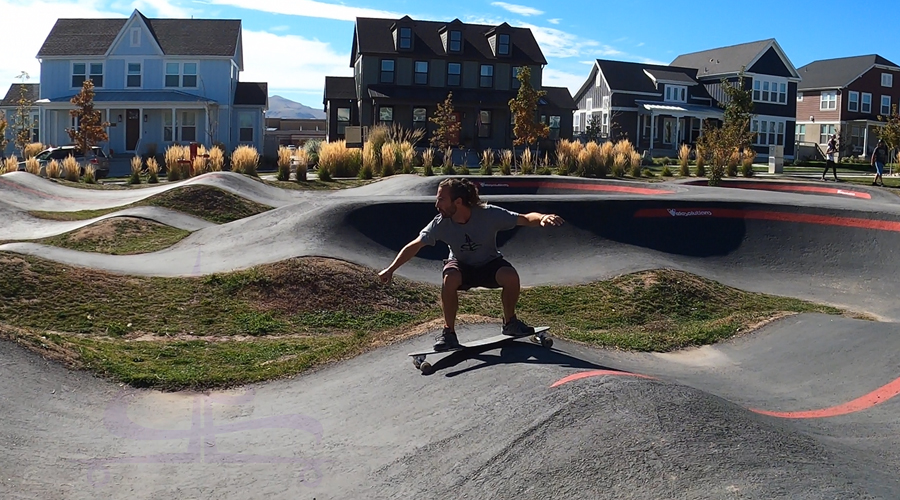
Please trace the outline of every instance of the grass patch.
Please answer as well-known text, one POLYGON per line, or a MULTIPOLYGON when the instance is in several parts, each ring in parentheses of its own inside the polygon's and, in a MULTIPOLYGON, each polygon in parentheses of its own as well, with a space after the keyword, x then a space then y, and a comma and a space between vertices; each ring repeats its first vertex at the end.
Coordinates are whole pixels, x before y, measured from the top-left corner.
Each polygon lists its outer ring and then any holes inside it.
MULTIPOLYGON (((226 386, 293 375, 318 365, 358 354, 376 343, 403 336, 425 322, 440 322, 439 288, 398 278, 389 286, 382 286, 374 271, 344 262, 319 258, 297 258, 242 271, 190 278, 151 278, 122 276, 62 265, 34 257, 0 253, 0 333, 43 354, 132 385, 165 389, 197 389, 226 386)), ((518 314, 532 325, 551 325, 554 335, 598 346, 643 351, 663 351, 720 341, 787 312, 814 312, 844 314, 841 310, 797 300, 745 292, 678 271, 656 270, 622 276, 611 280, 575 286, 543 286, 523 290, 518 314)), ((460 314, 500 318, 499 290, 478 290, 461 294, 460 314)))
POLYGON ((295 180, 283 181, 265 179, 262 182, 275 187, 294 190, 310 190, 317 191, 332 190, 349 189, 363 186, 374 182, 378 182, 379 179, 371 179, 367 180, 361 179, 334 179, 330 181, 326 181, 316 178, 309 178, 300 182, 295 180))
POLYGON ((156 206, 186 213, 211 222, 221 224, 230 222, 262 213, 271 209, 271 207, 254 202, 215 187, 198 185, 175 188, 126 206, 95 210, 87 210, 71 212, 57 212, 35 211, 28 212, 33 216, 44 219, 64 221, 81 220, 89 219, 128 208, 142 206, 156 206))
POLYGON ((86 252, 91 252, 115 255, 128 255, 153 252, 167 248, 188 236, 191 232, 144 219, 125 217, 118 217, 104 220, 69 233, 33 241, 38 243, 86 252))

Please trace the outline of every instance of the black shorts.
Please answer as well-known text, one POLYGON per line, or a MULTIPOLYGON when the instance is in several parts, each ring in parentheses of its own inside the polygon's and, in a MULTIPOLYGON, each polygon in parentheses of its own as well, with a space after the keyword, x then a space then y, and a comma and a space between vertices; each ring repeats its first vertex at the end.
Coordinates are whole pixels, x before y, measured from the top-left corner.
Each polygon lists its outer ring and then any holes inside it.
POLYGON ((467 290, 474 287, 495 288, 499 288, 496 278, 496 274, 498 270, 504 267, 508 267, 513 268, 512 264, 501 257, 499 257, 481 266, 473 266, 462 263, 455 259, 445 259, 442 274, 443 277, 449 270, 458 270, 462 276, 462 283, 459 290, 467 290))

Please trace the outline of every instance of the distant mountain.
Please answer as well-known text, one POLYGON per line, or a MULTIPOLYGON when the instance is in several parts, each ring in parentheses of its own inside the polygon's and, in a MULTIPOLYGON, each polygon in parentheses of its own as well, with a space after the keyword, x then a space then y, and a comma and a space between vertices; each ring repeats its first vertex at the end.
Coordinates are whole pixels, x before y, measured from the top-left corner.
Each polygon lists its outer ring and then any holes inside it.
POLYGON ((266 118, 303 119, 325 119, 325 112, 276 95, 269 97, 269 108, 266 114, 266 118))

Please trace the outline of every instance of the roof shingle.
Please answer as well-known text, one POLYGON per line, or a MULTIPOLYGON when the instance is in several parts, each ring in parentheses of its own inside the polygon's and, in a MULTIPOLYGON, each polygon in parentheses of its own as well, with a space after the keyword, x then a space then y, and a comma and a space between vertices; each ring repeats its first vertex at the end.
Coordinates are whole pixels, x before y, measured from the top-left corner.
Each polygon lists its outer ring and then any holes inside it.
POLYGON ((751 61, 759 55, 775 39, 768 39, 758 41, 718 48, 686 54, 679 55, 670 65, 675 66, 696 68, 698 77, 729 74, 735 74, 741 71, 741 68, 748 68, 751 61))
POLYGON ((802 80, 798 85, 798 90, 842 88, 848 85, 867 70, 874 65, 897 66, 896 64, 876 54, 814 61, 798 69, 802 80))
POLYGON ((26 91, 25 97, 32 102, 39 100, 39 93, 40 86, 36 83, 19 83, 17 84, 12 84, 8 90, 5 97, 0 102, 0 107, 17 107, 21 95, 19 90, 24 86, 26 91))

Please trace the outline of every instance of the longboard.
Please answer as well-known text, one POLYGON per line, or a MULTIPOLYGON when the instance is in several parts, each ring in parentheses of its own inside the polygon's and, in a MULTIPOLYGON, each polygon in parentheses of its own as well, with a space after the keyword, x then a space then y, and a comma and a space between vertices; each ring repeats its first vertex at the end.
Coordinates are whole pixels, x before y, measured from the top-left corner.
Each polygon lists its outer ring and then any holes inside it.
POLYGON ((516 339, 529 338, 533 342, 547 348, 553 347, 553 340, 545 334, 549 329, 548 325, 542 327, 535 327, 535 333, 523 336, 512 336, 502 334, 469 342, 461 342, 458 347, 442 350, 431 349, 427 350, 409 353, 408 355, 412 357, 414 366, 425 374, 431 373, 432 365, 425 360, 427 356, 433 354, 449 353, 468 349, 472 349, 516 339))

